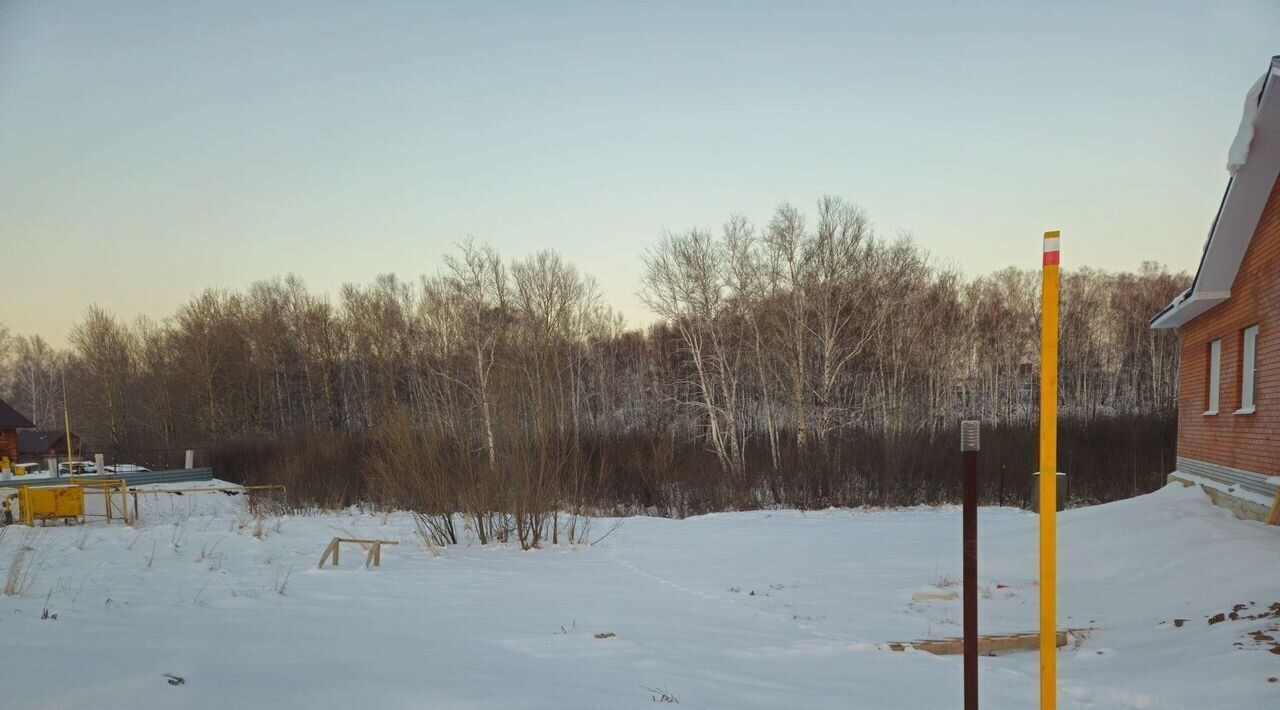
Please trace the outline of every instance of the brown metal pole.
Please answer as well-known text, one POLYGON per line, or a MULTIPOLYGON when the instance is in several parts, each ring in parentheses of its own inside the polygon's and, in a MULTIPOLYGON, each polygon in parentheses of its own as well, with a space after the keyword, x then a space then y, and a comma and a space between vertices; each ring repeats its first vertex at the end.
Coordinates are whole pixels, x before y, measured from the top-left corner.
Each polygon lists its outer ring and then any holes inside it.
POLYGON ((978 630, 977 535, 978 491, 977 466, 979 443, 979 421, 963 421, 961 425, 961 444, 963 460, 963 512, 962 517, 963 539, 963 604, 964 710, 978 710, 978 630))

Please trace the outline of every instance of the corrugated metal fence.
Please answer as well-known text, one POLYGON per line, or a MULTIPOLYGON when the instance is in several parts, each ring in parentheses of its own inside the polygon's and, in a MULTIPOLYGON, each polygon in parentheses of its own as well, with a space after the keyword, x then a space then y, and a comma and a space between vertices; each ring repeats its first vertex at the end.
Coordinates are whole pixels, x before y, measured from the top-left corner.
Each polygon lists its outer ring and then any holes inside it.
MULTIPOLYGON (((213 479, 213 468, 193 468, 161 471, 139 471, 133 472, 83 476, 77 477, 89 480, 95 479, 119 480, 123 479, 128 487, 152 484, 165 484, 208 481, 213 479)), ((15 477, 11 480, 0 482, 0 487, 67 485, 71 481, 67 478, 41 478, 15 477)))

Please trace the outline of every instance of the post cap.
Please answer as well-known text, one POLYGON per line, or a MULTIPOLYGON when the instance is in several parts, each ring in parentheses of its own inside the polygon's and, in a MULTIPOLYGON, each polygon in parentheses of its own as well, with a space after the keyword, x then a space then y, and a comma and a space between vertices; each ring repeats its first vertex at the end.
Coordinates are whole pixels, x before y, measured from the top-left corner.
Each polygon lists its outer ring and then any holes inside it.
POLYGON ((980 447, 980 420, 963 420, 960 425, 961 441, 961 451, 978 451, 980 447))

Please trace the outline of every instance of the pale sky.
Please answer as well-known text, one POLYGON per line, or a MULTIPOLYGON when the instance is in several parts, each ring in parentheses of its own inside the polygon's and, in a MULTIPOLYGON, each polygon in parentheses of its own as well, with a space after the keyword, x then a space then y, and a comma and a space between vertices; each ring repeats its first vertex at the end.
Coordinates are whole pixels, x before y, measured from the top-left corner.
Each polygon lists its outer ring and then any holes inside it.
POLYGON ((882 235, 911 231, 919 243, 973 275, 1009 265, 1037 268, 1042 231, 1063 230, 1063 265, 1132 270, 1145 258, 1192 270, 1226 184, 1225 158, 1247 90, 1280 50, 1280 3, 1273 0, 1110 2, 518 2, 78 2, 0 1, 0 254, 6 273, 0 323, 64 344, 69 326, 94 302, 124 317, 170 315, 178 304, 206 287, 237 287, 293 271, 322 293, 390 271, 409 279, 431 272, 464 234, 489 243, 509 258, 552 247, 599 280, 606 298, 636 326, 652 319, 637 298, 643 250, 666 229, 713 228, 737 211, 762 224, 782 199, 809 210, 822 194, 840 195, 864 207, 882 235))

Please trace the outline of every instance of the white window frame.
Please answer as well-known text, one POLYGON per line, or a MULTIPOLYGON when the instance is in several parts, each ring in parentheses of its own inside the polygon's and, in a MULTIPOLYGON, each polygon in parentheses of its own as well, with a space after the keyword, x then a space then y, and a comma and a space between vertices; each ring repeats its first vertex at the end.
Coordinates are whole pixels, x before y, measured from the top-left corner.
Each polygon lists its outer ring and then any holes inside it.
POLYGON ((1242 330, 1241 381, 1241 407, 1233 413, 1240 415, 1247 415, 1256 413, 1256 382, 1257 360, 1257 343, 1259 332, 1259 325, 1254 325, 1242 330))
POLYGON ((1213 416, 1218 414, 1221 390, 1220 384, 1222 343, 1221 338, 1210 342, 1209 365, 1208 400, 1208 409, 1202 414, 1206 416, 1213 416))

